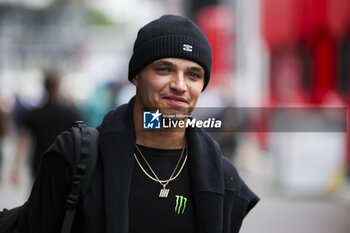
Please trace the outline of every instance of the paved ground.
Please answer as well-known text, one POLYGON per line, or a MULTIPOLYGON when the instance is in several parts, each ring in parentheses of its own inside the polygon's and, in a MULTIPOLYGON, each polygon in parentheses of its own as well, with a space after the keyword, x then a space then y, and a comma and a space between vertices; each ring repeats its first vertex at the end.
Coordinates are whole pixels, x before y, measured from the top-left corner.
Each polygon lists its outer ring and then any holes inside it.
POLYGON ((261 201, 246 218, 242 227, 241 233, 323 233, 350 233, 350 204, 338 200, 322 199, 294 199, 292 198, 263 195, 261 201))
POLYGON ((244 169, 240 169, 240 173, 246 182, 259 196, 261 200, 257 205, 247 216, 241 228, 241 233, 350 233, 350 185, 345 182, 340 190, 336 194, 331 197, 313 196, 306 197, 306 196, 289 195, 276 188, 269 172, 271 170, 267 161, 261 161, 252 166, 254 171, 248 171, 244 169))
POLYGON ((13 164, 13 160, 15 147, 14 142, 15 142, 14 138, 6 138, 3 144, 4 146, 2 166, 0 170, 1 171, 0 188, 0 211, 4 208, 9 208, 17 206, 23 204, 27 198, 29 194, 29 190, 30 182, 28 176, 28 169, 23 162, 20 177, 20 185, 16 186, 12 185, 9 178, 10 171, 13 164))

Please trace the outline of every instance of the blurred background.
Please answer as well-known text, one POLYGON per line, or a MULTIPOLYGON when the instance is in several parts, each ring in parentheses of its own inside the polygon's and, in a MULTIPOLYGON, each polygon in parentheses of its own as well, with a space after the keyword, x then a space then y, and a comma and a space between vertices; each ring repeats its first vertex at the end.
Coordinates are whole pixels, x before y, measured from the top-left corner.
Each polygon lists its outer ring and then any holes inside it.
POLYGON ((241 232, 259 232, 274 233, 287 232, 350 233, 350 136, 347 124, 347 109, 350 102, 350 1, 346 0, 99 0, 0 0, 0 208, 9 208, 22 204, 28 197, 37 164, 35 154, 41 153, 52 141, 47 135, 55 135, 70 126, 67 122, 57 123, 63 119, 82 119, 90 126, 97 126, 108 111, 128 101, 135 94, 135 89, 127 80, 127 67, 138 28, 164 14, 176 14, 185 16, 196 22, 207 35, 213 50, 213 65, 211 83, 200 98, 198 105, 202 107, 218 107, 232 110, 216 112, 216 117, 231 123, 232 130, 212 134, 220 143, 224 155, 232 160, 247 183, 260 197, 261 201, 245 219, 241 232), (313 109, 302 114, 282 114, 278 111, 270 111, 266 115, 262 109, 274 109, 278 107, 308 108, 313 109), (282 130, 279 125, 292 125, 307 126, 316 122, 320 128, 312 131, 296 129, 282 130), (253 125, 255 130, 246 131, 248 125, 253 125), (239 109, 239 114, 231 114, 234 109, 239 109))

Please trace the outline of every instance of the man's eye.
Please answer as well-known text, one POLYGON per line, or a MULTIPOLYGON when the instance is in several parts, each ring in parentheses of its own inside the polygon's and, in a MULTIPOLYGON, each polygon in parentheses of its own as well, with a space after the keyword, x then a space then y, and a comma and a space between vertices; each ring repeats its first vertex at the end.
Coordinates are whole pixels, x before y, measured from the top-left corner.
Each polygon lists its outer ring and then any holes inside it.
POLYGON ((196 73, 191 72, 190 71, 189 76, 193 78, 198 78, 198 79, 202 77, 200 75, 196 73))
POLYGON ((170 69, 167 67, 158 67, 157 66, 156 71, 161 72, 170 72, 170 69))

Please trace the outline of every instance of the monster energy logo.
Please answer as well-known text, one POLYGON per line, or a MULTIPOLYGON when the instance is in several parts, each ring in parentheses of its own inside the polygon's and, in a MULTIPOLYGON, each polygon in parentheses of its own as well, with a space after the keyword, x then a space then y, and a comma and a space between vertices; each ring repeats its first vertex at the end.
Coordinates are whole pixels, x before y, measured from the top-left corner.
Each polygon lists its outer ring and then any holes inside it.
POLYGON ((174 195, 176 196, 176 200, 175 213, 178 215, 183 214, 185 210, 187 201, 187 198, 180 195, 174 195))

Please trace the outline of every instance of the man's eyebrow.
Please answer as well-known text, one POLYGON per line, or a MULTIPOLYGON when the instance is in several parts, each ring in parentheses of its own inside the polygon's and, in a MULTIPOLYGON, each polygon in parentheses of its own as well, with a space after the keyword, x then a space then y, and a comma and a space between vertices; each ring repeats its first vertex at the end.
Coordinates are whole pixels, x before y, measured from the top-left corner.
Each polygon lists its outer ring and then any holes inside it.
POLYGON ((203 68, 199 67, 190 67, 190 70, 201 73, 202 74, 206 73, 205 72, 203 68))
POLYGON ((153 63, 152 62, 152 66, 174 66, 174 64, 170 62, 166 61, 157 61, 153 63))

